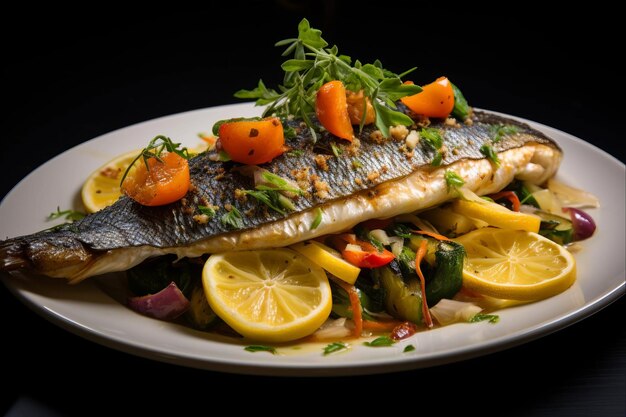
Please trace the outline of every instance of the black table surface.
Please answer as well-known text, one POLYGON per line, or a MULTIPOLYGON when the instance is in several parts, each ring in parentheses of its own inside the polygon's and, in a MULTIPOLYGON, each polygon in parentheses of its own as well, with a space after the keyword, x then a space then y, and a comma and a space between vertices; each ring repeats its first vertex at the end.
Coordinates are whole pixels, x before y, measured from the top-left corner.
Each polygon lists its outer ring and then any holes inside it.
MULTIPOLYGON (((616 43, 618 27, 610 24, 590 30, 587 23, 608 17, 585 9, 566 18, 532 9, 498 14, 476 10, 427 9, 414 3, 379 4, 374 8, 329 0, 321 2, 248 2, 209 3, 205 8, 131 15, 122 10, 95 10, 75 18, 34 18, 26 13, 7 17, 18 21, 19 30, 4 28, 3 101, 2 175, 0 179, 0 197, 4 197, 24 176, 52 157, 88 139, 148 119, 189 110, 237 102, 232 92, 254 86, 260 77, 271 87, 280 82, 280 50, 272 46, 275 41, 294 35, 298 21, 305 16, 346 54, 368 63, 378 58, 396 73, 417 65, 413 80, 424 84, 444 74, 461 87, 472 105, 528 118, 578 136, 624 161, 622 137, 618 125, 622 119, 616 63, 612 60, 611 47, 616 43)), ((58 327, 28 309, 2 286, 0 308, 4 330, 0 346, 4 363, 2 401, 5 411, 19 400, 30 399, 59 414, 155 413, 197 406, 209 413, 217 403, 238 411, 288 409, 288 399, 322 412, 377 407, 387 411, 477 412, 483 415, 625 416, 626 333, 623 297, 594 315, 557 332, 513 348, 460 362, 413 371, 366 376, 329 378, 283 378, 236 375, 192 369, 141 358, 93 343, 58 327)))

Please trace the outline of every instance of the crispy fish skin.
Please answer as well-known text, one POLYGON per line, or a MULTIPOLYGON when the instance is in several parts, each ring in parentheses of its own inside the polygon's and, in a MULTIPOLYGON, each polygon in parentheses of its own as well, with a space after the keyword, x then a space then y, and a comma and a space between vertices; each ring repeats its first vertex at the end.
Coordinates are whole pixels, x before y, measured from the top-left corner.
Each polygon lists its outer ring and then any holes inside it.
POLYGON ((437 151, 422 139, 411 153, 406 149, 403 141, 383 140, 370 128, 366 128, 352 146, 327 134, 316 142, 297 121, 291 122, 298 134, 287 142, 293 149, 262 167, 280 176, 297 182, 307 192, 294 200, 295 210, 284 214, 269 210, 251 197, 243 197, 238 190, 254 189, 254 181, 236 168, 237 164, 213 161, 210 153, 201 154, 190 161, 192 189, 183 200, 163 207, 144 207, 125 197, 109 207, 53 232, 41 232, 0 242, 0 270, 24 269, 77 282, 89 276, 127 269, 152 256, 173 253, 181 257, 226 251, 284 246, 325 234, 340 232, 370 218, 383 218, 431 207, 450 198, 443 175, 451 168, 464 179, 468 187, 480 195, 500 190, 516 178, 542 183, 554 174, 560 165, 561 151, 553 141, 524 124, 488 113, 476 112, 472 124, 454 125, 443 123, 431 126, 440 130, 446 151, 441 166, 435 168, 431 163, 437 151), (235 230, 220 219, 229 207, 236 207, 242 214, 243 227, 235 230), (511 124, 518 128, 516 133, 506 135, 493 144, 494 127, 511 124), (500 160, 499 168, 480 152, 481 145, 491 143, 500 160), (199 205, 217 207, 217 215, 207 221, 198 221, 199 205), (323 212, 323 222, 313 231, 310 226, 320 207, 323 212), (331 142, 343 152, 338 156, 333 155, 331 142))

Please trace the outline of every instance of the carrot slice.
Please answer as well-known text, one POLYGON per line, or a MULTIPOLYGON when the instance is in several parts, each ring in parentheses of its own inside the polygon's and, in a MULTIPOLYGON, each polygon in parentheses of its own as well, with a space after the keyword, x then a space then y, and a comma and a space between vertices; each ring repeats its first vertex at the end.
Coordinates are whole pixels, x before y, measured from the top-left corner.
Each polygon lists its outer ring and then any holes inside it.
POLYGON ((324 84, 319 90, 316 97, 316 114, 318 119, 324 128, 337 137, 348 140, 352 142, 354 134, 348 111, 345 87, 341 81, 335 80, 324 84))

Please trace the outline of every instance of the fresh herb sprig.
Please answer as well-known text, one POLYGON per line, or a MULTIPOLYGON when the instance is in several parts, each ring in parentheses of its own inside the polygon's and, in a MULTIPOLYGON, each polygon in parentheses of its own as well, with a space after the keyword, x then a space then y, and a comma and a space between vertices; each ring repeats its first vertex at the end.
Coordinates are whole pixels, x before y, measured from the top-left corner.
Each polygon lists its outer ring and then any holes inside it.
POLYGON ((131 169, 138 160, 142 159, 148 171, 150 170, 150 166, 148 162, 149 159, 153 158, 160 162, 163 162, 161 155, 165 152, 173 152, 185 159, 189 159, 189 154, 186 147, 180 148, 181 143, 175 143, 169 138, 163 135, 158 135, 149 142, 149 143, 132 161, 122 177, 119 185, 122 185, 131 169))
POLYGON ((363 64, 358 60, 353 63, 350 57, 339 53, 337 46, 328 47, 328 42, 322 38, 322 32, 311 27, 307 19, 303 19, 298 26, 298 37, 281 40, 274 45, 287 47, 282 55, 287 56, 293 53, 293 58, 285 61, 281 66, 285 73, 283 84, 278 87, 280 92, 266 87, 261 79, 253 90, 240 90, 235 93, 235 97, 247 99, 256 99, 256 105, 267 106, 262 116, 275 115, 279 117, 300 116, 308 126, 314 138, 316 137, 315 129, 310 117, 315 111, 315 96, 320 87, 326 82, 332 80, 341 80, 347 89, 356 92, 362 90, 371 101, 376 113, 376 126, 385 136, 389 137, 389 126, 410 125, 414 122, 405 114, 397 110, 395 103, 400 98, 418 93, 423 89, 415 84, 403 84, 401 78, 415 69, 415 67, 399 75, 384 69, 379 59, 371 64, 363 64))
POLYGON ((61 211, 59 206, 56 211, 49 214, 46 220, 52 220, 60 218, 64 218, 67 222, 72 222, 83 219, 86 215, 85 213, 69 209, 61 211))

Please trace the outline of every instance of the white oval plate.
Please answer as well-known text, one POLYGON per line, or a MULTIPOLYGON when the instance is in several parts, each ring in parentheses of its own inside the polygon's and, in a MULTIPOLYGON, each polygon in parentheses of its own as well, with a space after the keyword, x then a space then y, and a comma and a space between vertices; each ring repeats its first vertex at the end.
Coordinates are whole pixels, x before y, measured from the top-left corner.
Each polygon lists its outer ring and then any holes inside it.
MULTIPOLYGON (((578 279, 575 285, 560 295, 543 301, 499 311, 500 323, 457 324, 435 330, 421 332, 391 347, 373 348, 357 344, 346 352, 323 357, 321 348, 299 350, 281 349, 279 355, 246 352, 241 342, 201 332, 176 324, 154 320, 132 312, 101 289, 104 278, 88 280, 74 287, 58 280, 1 274, 5 285, 19 298, 37 312, 57 324, 88 339, 120 350, 169 363, 228 372, 274 375, 338 375, 388 372, 435 365, 486 354, 522 343, 558 330, 592 314, 624 294, 625 260, 625 166, 613 157, 585 142, 561 131, 519 118, 559 142, 566 156, 557 177, 566 183, 592 192, 600 198, 602 208, 589 211, 597 223, 598 229, 594 237, 582 243, 585 248, 577 255, 578 279), (408 343, 416 347, 415 351, 404 353, 403 349, 408 343)), ((117 155, 143 146, 156 135, 163 134, 190 147, 198 145, 197 133, 209 131, 216 120, 234 117, 259 115, 260 110, 248 103, 197 110, 156 119, 111 132, 75 147, 45 163, 20 182, 0 204, 1 236, 17 236, 31 233, 51 226, 44 218, 58 206, 62 209, 80 207, 80 189, 83 181, 92 171, 117 155)))

